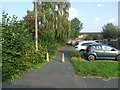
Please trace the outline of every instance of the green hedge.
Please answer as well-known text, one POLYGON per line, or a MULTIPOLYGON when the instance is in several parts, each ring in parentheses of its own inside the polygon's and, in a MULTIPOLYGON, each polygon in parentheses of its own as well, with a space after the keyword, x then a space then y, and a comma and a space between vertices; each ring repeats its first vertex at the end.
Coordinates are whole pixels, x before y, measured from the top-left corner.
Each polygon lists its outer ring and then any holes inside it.
POLYGON ((3 12, 2 17, 2 80, 5 81, 13 80, 18 77, 22 74, 36 67, 40 66, 44 63, 46 63, 45 58, 46 53, 48 52, 51 54, 49 55, 54 55, 56 50, 57 50, 58 46, 58 45, 54 39, 54 35, 53 32, 50 32, 45 34, 41 37, 39 37, 39 51, 36 52, 34 46, 35 48, 35 42, 33 38, 34 38, 32 33, 29 32, 29 27, 27 27, 26 23, 22 20, 17 21, 17 17, 16 16, 10 17, 7 13, 3 12))

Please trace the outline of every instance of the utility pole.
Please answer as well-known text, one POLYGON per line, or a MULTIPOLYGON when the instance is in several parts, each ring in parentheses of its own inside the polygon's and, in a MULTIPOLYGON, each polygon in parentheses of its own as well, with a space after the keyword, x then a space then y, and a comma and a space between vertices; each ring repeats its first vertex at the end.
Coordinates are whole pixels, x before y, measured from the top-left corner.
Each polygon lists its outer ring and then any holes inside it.
POLYGON ((35 10, 35 43, 36 51, 38 51, 38 31, 37 18, 37 12, 38 14, 37 9, 37 0, 35 0, 34 4, 35 10))

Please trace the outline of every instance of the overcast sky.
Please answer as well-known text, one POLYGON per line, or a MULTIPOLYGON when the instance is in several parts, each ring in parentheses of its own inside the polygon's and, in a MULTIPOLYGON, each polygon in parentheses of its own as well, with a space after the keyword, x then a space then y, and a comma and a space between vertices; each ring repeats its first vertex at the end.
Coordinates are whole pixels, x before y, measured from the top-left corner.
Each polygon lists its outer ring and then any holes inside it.
MULTIPOLYGON (((69 20, 70 20, 76 17, 82 22, 84 27, 82 31, 80 32, 101 32, 103 25, 107 24, 107 23, 111 22, 116 25, 118 25, 118 4, 117 0, 104 0, 104 3, 102 0, 98 2, 98 0, 89 0, 89 3, 88 0, 83 0, 85 1, 81 0, 70 0, 71 2, 71 8, 69 10, 69 20)), ((14 0, 11 0, 12 2, 4 0, 4 2, 3 0, 1 4, 0 2, 0 12, 1 14, 4 9, 10 16, 16 14, 14 15, 18 16, 18 19, 23 19, 21 18, 27 14, 27 12, 25 11, 29 10, 33 10, 33 6, 32 1, 34 0, 32 0, 28 2, 27 0, 23 0, 15 2, 14 0)), ((1 19, 1 15, 0 17, 1 19)))

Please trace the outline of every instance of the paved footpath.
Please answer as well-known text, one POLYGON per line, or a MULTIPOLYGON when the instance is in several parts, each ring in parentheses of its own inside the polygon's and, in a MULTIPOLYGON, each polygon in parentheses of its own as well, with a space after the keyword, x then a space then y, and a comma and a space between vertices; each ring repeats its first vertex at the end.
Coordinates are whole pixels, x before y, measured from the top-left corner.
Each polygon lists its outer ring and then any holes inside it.
POLYGON ((70 57, 72 49, 70 46, 65 46, 67 47, 63 48, 62 49, 57 55, 55 59, 51 62, 47 64, 41 69, 37 69, 27 73, 24 75, 19 79, 17 79, 11 83, 3 83, 3 88, 118 88, 118 79, 104 80, 106 79, 98 78, 84 78, 76 76, 74 73, 73 67, 70 62, 70 57), (64 52, 65 56, 65 61, 63 64, 61 61, 61 53, 64 52))

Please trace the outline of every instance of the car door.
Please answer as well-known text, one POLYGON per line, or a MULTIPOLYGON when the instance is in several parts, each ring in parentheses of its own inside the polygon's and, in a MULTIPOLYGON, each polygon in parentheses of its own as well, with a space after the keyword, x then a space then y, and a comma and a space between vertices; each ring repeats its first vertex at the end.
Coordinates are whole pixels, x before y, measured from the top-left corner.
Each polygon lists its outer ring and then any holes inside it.
POLYGON ((116 56, 118 52, 115 48, 108 46, 104 46, 103 51, 104 49, 104 57, 115 57, 116 56))

